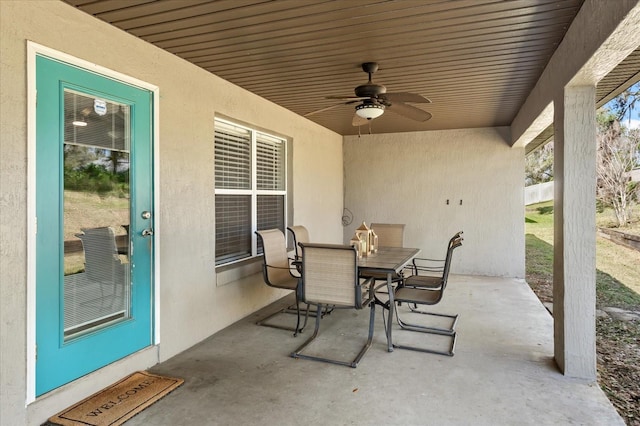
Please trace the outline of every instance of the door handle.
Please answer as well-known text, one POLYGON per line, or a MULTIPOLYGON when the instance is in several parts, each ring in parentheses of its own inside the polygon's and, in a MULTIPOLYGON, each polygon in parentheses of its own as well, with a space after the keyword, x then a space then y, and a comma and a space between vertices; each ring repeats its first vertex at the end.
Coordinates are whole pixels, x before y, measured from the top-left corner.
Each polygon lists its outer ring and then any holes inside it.
POLYGON ((153 236, 154 233, 152 229, 148 228, 149 229, 144 229, 141 233, 142 236, 144 237, 153 236))

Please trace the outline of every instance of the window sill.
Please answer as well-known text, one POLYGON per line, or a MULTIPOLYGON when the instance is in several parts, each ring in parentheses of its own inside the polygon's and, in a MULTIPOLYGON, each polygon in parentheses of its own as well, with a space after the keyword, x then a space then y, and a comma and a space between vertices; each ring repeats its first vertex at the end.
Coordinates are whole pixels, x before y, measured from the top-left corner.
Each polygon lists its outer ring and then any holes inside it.
POLYGON ((260 256, 229 265, 225 265, 216 267, 216 284, 218 287, 227 285, 246 277, 261 272, 262 270, 262 256, 260 256))

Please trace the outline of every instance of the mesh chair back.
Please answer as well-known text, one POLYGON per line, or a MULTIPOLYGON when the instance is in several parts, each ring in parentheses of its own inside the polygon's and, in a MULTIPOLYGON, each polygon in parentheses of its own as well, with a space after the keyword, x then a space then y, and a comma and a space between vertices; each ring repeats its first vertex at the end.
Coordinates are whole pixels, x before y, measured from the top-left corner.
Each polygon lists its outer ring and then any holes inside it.
POLYGON ((378 245, 381 247, 403 247, 403 241, 405 224, 394 224, 372 223, 371 226, 378 238, 378 245))
POLYGON ((362 307, 362 295, 358 280, 357 263, 357 254, 354 247, 322 244, 306 244, 302 243, 303 299, 306 303, 335 305, 342 307, 353 307, 358 309, 362 307))
POLYGON ((454 236, 450 241, 445 261, 443 274, 442 281, 442 292, 446 286, 450 269, 453 252, 456 248, 462 245, 463 238, 458 234, 454 236))
POLYGON ((265 281, 270 285, 277 286, 291 282, 292 278, 290 271, 289 259, 287 254, 285 238, 283 233, 278 229, 256 231, 262 243, 265 267, 264 268, 265 281))
POLYGON ((89 279, 96 281, 100 281, 113 280, 117 269, 122 263, 119 258, 117 248, 114 229, 110 227, 99 227, 97 228, 82 228, 83 233, 75 235, 82 241, 85 257, 85 271, 89 279))
POLYGON ((297 258, 301 257, 301 250, 297 243, 309 243, 310 241, 309 232, 305 226, 297 225, 299 226, 292 226, 287 228, 291 233, 293 237, 293 241, 297 258))

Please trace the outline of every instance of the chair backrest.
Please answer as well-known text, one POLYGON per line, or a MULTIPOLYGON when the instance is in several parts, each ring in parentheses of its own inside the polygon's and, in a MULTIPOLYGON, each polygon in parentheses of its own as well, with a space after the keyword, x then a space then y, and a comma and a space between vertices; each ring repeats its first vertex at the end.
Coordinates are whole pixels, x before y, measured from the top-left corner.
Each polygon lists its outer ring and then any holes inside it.
POLYGON ((451 248, 455 241, 459 238, 461 238, 463 231, 458 231, 457 233, 453 235, 449 241, 448 248, 451 248))
POLYGON ((442 281, 442 291, 446 286, 447 282, 453 253, 454 250, 462 245, 463 238, 461 236, 462 232, 459 232, 450 239, 444 266, 442 281))
POLYGON ((405 224, 394 224, 376 223, 372 223, 371 226, 378 238, 378 247, 403 247, 403 241, 405 224))
POLYGON ((341 307, 352 307, 358 309, 363 307, 363 295, 359 283, 357 257, 357 253, 354 247, 350 246, 323 244, 307 244, 301 243, 302 253, 302 297, 305 303, 335 305, 341 307))
POLYGON ((296 259, 299 259, 301 256, 301 250, 297 243, 310 243, 309 233, 306 227, 301 225, 297 226, 292 226, 287 228, 290 233, 292 234, 294 247, 295 247, 296 259))
POLYGON ((278 287, 282 283, 290 281, 291 279, 289 259, 287 253, 285 237, 283 232, 279 229, 264 230, 256 231, 262 245, 264 261, 263 272, 265 282, 270 285, 278 287))
POLYGON ((95 281, 104 281, 113 279, 116 272, 116 268, 122 264, 118 255, 115 233, 112 227, 99 227, 97 228, 82 228, 83 233, 75 235, 82 241, 85 257, 85 272, 88 278, 95 281))

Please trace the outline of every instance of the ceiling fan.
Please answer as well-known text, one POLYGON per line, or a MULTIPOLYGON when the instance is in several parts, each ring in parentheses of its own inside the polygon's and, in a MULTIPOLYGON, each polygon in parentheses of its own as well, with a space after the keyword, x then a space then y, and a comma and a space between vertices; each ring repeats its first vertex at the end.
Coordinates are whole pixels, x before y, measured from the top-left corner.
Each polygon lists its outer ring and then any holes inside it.
POLYGON ((405 92, 387 93, 384 85, 377 84, 372 82, 372 74, 378 70, 378 63, 374 62, 366 62, 362 64, 362 70, 370 76, 368 82, 355 88, 355 96, 327 96, 326 99, 337 99, 347 101, 327 107, 305 114, 306 117, 335 108, 339 106, 357 103, 352 122, 352 126, 361 126, 380 116, 387 110, 391 111, 397 114, 416 121, 427 121, 433 116, 429 113, 407 103, 431 103, 430 100, 418 94, 405 92))

